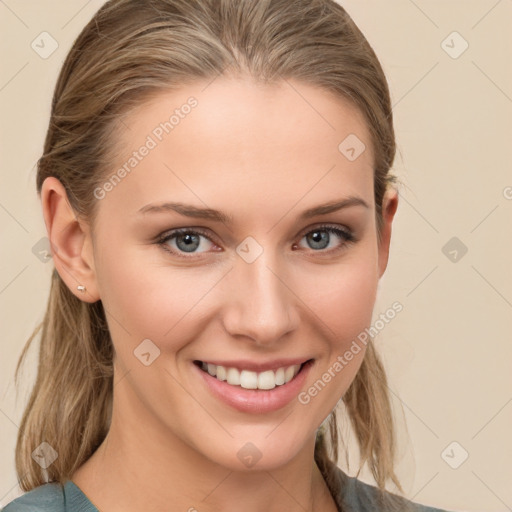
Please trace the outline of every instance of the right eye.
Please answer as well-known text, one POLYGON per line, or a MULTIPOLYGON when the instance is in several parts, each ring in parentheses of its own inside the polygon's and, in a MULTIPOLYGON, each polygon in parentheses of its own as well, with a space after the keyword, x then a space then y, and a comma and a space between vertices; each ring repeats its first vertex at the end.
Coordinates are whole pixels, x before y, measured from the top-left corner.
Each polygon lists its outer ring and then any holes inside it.
POLYGON ((208 244, 216 246, 208 236, 203 231, 186 228, 180 228, 168 232, 159 238, 157 242, 164 250, 178 256, 187 258, 186 254, 200 254, 208 251, 208 244), (205 251, 196 251, 197 249, 206 246, 207 246, 205 251), (206 243, 201 240, 206 239, 206 243))

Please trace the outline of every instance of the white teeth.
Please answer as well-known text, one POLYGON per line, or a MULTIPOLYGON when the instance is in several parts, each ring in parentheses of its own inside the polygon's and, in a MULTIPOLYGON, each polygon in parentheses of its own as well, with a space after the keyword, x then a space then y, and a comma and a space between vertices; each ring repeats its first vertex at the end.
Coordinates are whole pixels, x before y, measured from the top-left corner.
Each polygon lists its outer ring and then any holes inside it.
POLYGON ((224 381, 227 379, 226 370, 223 366, 217 366, 216 375, 217 379, 224 381))
POLYGON ((218 365, 201 362, 201 368, 212 376, 231 385, 240 386, 246 389, 254 389, 269 390, 289 382, 296 376, 300 369, 301 365, 294 365, 280 368, 275 371, 269 370, 258 373, 253 371, 245 370, 240 371, 236 368, 228 368, 218 365))
POLYGON ((240 374, 240 386, 246 389, 258 389, 258 373, 251 371, 243 370, 240 374))
POLYGON ((273 389, 276 385, 276 377, 275 372, 270 370, 261 373, 258 375, 257 379, 258 389, 273 389))
POLYGON ((233 385, 240 385, 240 372, 235 368, 228 368, 226 371, 227 383, 233 385))
POLYGON ((295 374, 294 372, 295 370, 295 366, 291 366, 287 368, 286 368, 284 376, 285 383, 292 379, 295 374))
POLYGON ((285 370, 282 368, 280 368, 276 371, 275 376, 275 384, 277 385, 281 385, 285 383, 285 370))

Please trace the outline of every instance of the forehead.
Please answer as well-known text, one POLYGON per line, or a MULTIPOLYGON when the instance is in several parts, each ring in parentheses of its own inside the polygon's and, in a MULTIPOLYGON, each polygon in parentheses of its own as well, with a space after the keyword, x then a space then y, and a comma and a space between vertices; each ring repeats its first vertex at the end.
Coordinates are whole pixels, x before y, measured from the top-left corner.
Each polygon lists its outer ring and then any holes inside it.
POLYGON ((330 194, 334 197, 359 193, 371 204, 373 187, 373 156, 369 134, 363 115, 348 101, 321 88, 289 79, 270 84, 257 83, 250 79, 218 77, 212 82, 197 82, 176 90, 158 93, 119 119, 115 134, 116 156, 107 176, 122 175, 110 189, 100 208, 122 208, 126 212, 134 212, 152 201, 181 200, 225 210, 227 199, 231 205, 256 204, 262 208, 276 202, 289 207, 304 197, 305 205, 330 194))

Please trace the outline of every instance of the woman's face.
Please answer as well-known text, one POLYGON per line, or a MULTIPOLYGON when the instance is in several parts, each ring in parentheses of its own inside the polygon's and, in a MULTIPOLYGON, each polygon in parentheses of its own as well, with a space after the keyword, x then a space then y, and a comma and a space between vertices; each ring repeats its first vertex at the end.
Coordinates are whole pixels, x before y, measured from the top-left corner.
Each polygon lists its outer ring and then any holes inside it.
POLYGON ((258 460, 258 468, 274 468, 292 459, 306 445, 353 381, 365 354, 364 343, 355 351, 353 341, 370 325, 378 281, 387 262, 387 246, 378 248, 373 191, 373 158, 368 130, 361 114, 348 103, 321 89, 293 81, 282 81, 275 85, 259 85, 250 80, 220 78, 159 95, 122 118, 116 133, 116 159, 103 186, 95 190, 99 208, 92 243, 96 284, 107 316, 115 350, 115 410, 126 427, 190 448, 214 462, 235 470, 243 470, 258 460), (306 214, 313 208, 345 202, 345 206, 325 213, 306 214), (203 371, 196 362, 211 363, 210 370, 230 380, 231 384, 203 371), (281 381, 294 375, 293 365, 310 361, 288 384, 281 381), (250 389, 257 385, 273 389, 250 389), (352 358, 343 357, 351 349, 352 358))

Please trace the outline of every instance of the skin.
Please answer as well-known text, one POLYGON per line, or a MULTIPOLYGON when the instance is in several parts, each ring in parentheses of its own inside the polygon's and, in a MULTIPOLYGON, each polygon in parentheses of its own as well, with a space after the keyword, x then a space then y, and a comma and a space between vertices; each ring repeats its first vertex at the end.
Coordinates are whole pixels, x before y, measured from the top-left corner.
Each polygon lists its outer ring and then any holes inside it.
POLYGON ((291 80, 263 86, 247 78, 220 77, 211 83, 199 83, 158 95, 124 116, 116 131, 115 157, 108 175, 117 170, 171 112, 193 96, 199 103, 126 177, 100 200, 94 229, 72 211, 61 183, 53 177, 44 182, 41 195, 44 216, 57 270, 72 292, 85 302, 103 301, 115 349, 113 417, 108 436, 91 458, 76 471, 72 479, 99 509, 107 512, 148 510, 239 511, 241 502, 246 512, 272 511, 337 510, 313 458, 316 431, 349 387, 364 357, 364 348, 306 405, 295 399, 278 411, 260 414, 236 411, 210 394, 193 370, 192 360, 237 359, 265 360, 298 356, 315 360, 303 390, 310 388, 371 322, 378 282, 387 267, 392 222, 398 203, 397 192, 390 188, 384 197, 382 242, 378 244, 373 193, 373 157, 368 129, 361 114, 350 103, 322 89, 291 80), (184 217, 174 212, 141 215, 138 210, 147 204, 174 201, 221 210, 234 218, 233 224, 184 217), (174 238, 166 246, 185 257, 173 255, 154 242, 159 234, 182 228, 202 228, 213 241, 203 237, 195 252, 187 254, 174 238), (351 195, 362 198, 369 207, 353 206, 300 222, 301 211, 351 195), (330 242, 319 249, 307 234, 324 224, 352 230, 358 241, 349 244, 339 235, 325 233, 330 242), (354 161, 349 161, 337 147, 351 132, 366 144, 366 150, 354 161), (152 340, 161 354, 147 367, 132 353, 144 338, 152 340), (239 257, 235 249, 249 235, 264 249, 252 264, 239 257), (236 455, 249 440, 263 455, 256 465, 248 469, 236 455), (87 286, 86 294, 77 290, 78 283, 87 286))

